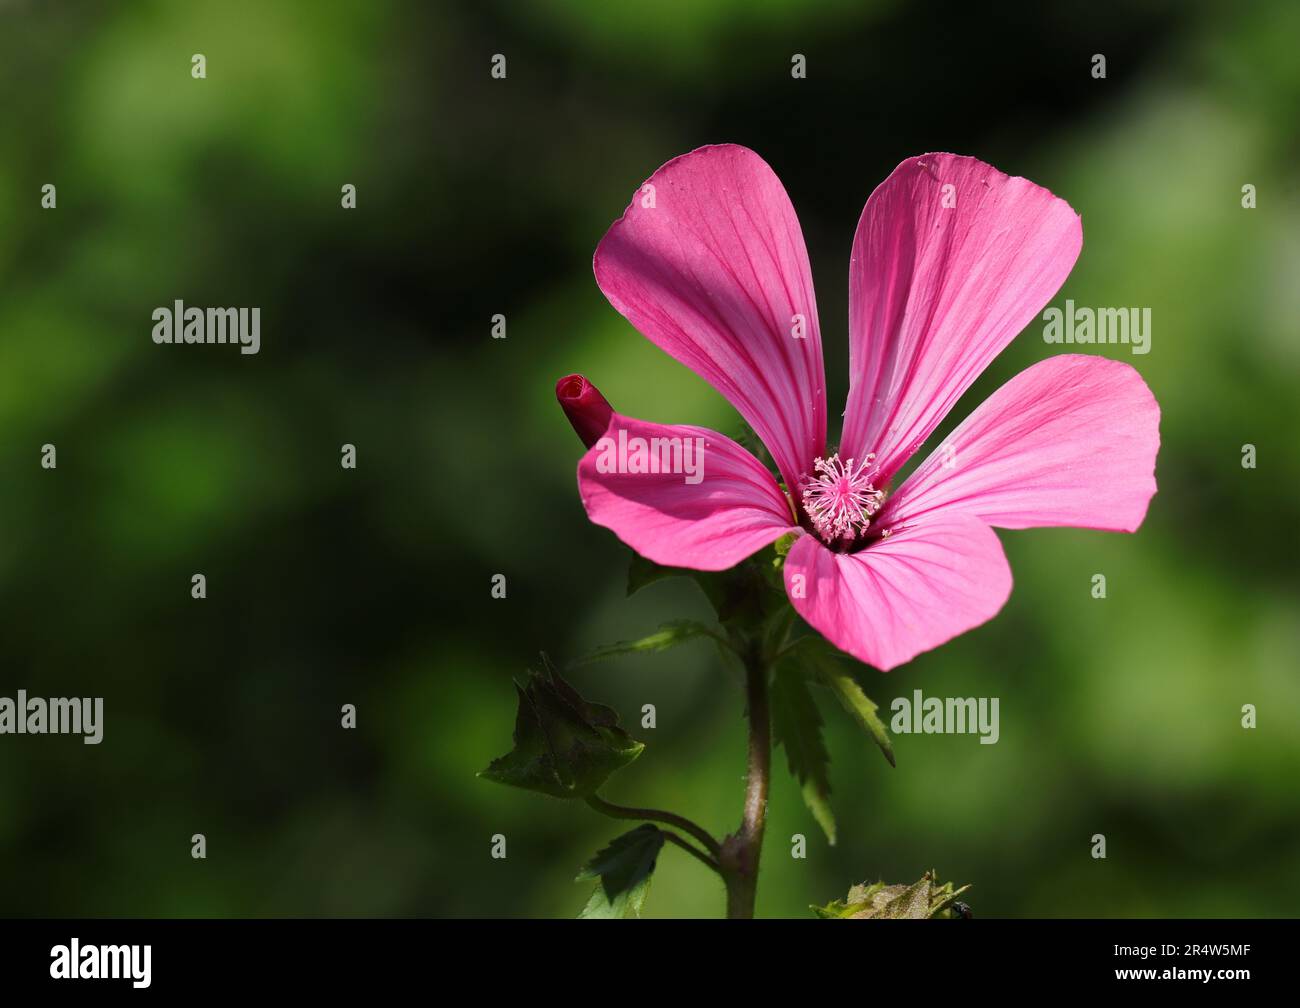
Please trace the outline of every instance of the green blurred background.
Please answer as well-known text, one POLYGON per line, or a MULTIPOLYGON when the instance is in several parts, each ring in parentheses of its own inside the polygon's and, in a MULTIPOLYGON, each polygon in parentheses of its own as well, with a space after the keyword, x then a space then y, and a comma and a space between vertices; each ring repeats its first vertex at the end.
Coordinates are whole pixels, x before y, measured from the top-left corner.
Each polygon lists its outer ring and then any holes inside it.
MULTIPOLYGON (((1051 188, 1083 214, 1084 253, 1056 303, 1152 308, 1152 353, 1096 348, 1136 364, 1163 406, 1158 496, 1137 536, 1057 529, 1001 533, 1017 586, 996 620, 887 676, 864 672, 871 695, 1000 696, 1001 742, 982 747, 973 736, 898 737, 895 771, 832 703, 825 706, 840 845, 826 846, 778 754, 759 914, 800 915, 861 879, 913 880, 927 867, 966 883, 977 916, 1294 915, 1300 903, 1300 698, 1297 594, 1300 193, 1297 189, 1300 7, 1293 3, 1031 3, 949 9, 902 3, 688 0, 663 3, 14 2, 0 2, 0 606, 4 611, 0 695, 104 696, 105 741, 0 735, 0 913, 14 915, 576 915, 588 891, 570 880, 591 852, 625 828, 587 809, 482 782, 474 773, 509 748, 517 677, 543 648, 560 660, 708 609, 689 582, 666 581, 625 599, 626 549, 583 516, 573 477, 580 446, 552 400, 556 377, 582 370, 623 413, 738 432, 739 418, 708 386, 643 340, 602 298, 589 269, 596 241, 661 162, 706 142, 751 145, 782 176, 804 226, 818 289, 831 404, 846 395, 846 264, 865 197, 903 157, 936 149, 972 154, 1051 188), (152 344, 150 311, 173 301, 262 307, 262 353, 152 344), (358 445, 358 470, 339 468, 341 443, 358 445), (190 599, 191 573, 207 574, 209 599, 190 599), (58 470, 39 468, 43 443, 57 444, 58 470), (341 704, 357 704, 359 727, 339 728, 341 704), (58 209, 40 209, 42 184, 58 185, 58 209), (808 835, 807 860, 788 856, 793 833, 808 835), (1257 704, 1259 728, 1242 730, 1241 704, 1257 704), (342 184, 357 185, 358 209, 339 208, 342 184), (492 54, 507 55, 507 80, 489 78, 492 54), (207 56, 207 80, 190 78, 191 53, 207 56), (508 836, 508 859, 489 857, 492 834, 508 836), (791 80, 791 54, 807 56, 808 79, 791 80), (189 857, 194 832, 208 836, 207 860, 189 857), (1091 834, 1107 835, 1108 859, 1090 857, 1091 834), (1093 573, 1107 574, 1109 598, 1090 597, 1093 573), (508 317, 508 339, 489 338, 494 313, 508 317), (494 573, 508 576, 508 599, 489 597, 494 573), (1258 470, 1239 464, 1245 442, 1258 446, 1258 470), (1258 209, 1241 209, 1242 185, 1258 187, 1258 209), (1107 56, 1107 79, 1091 77, 1092 54, 1107 56)), ((580 669, 573 682, 635 724, 643 702, 659 709, 644 757, 610 783, 609 800, 672 807, 721 834, 739 823, 745 732, 739 685, 700 644, 580 669)), ((718 916, 722 890, 700 865, 669 849, 647 902, 653 916, 718 916)), ((938 433, 1021 368, 1050 354, 1037 322, 995 362, 938 433)))

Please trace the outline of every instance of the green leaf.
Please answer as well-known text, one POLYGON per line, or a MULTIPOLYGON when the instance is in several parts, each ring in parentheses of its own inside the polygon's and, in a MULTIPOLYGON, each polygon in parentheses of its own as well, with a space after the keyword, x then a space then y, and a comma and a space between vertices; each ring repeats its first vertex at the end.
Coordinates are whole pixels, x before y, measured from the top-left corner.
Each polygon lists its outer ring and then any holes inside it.
POLYGON ((878 707, 864 692, 855 678, 846 670, 828 665, 818 670, 823 683, 832 690, 845 708, 871 736, 891 766, 896 766, 892 744, 885 725, 877 713, 878 707))
POLYGON ((851 919, 950 919, 962 916, 953 906, 957 898, 969 889, 969 884, 956 889, 951 882, 938 885, 936 872, 932 870, 923 875, 916 883, 889 885, 883 882, 865 883, 851 887, 846 900, 836 900, 822 907, 811 907, 819 918, 851 919))
POLYGON ((678 576, 690 576, 693 572, 687 569, 670 567, 657 564, 633 552, 628 570, 626 595, 630 596, 648 585, 667 578, 678 576))
POLYGON ((800 639, 792 649, 792 654, 809 665, 821 683, 833 692, 847 711, 871 736, 891 766, 896 766, 892 743, 885 724, 877 714, 878 707, 865 693, 836 651, 820 637, 807 636, 800 639))
MULTIPOLYGON (((662 566, 634 554, 629 566, 627 595, 631 595, 645 586, 670 577, 688 577, 697 584, 711 605, 719 622, 729 625, 738 622, 756 626, 763 617, 762 605, 765 586, 771 587, 766 580, 770 573, 770 565, 756 564, 753 557, 726 571, 712 572, 662 566), (769 573, 762 571, 763 566, 769 567, 769 573)), ((774 582, 776 591, 766 593, 787 606, 783 586, 774 582)))
POLYGON ((776 669, 772 686, 771 706, 775 741, 785 749, 790 772, 800 784, 804 801, 833 846, 836 841, 836 825, 830 805, 829 755, 822 738, 822 719, 814 701, 808 690, 801 669, 782 662, 776 669))
POLYGON ((732 583, 733 571, 710 572, 660 565, 634 553, 629 564, 626 593, 629 597, 648 585, 673 577, 685 577, 695 581, 710 603, 720 619, 726 611, 729 597, 733 594, 732 583))
POLYGON ((788 603, 768 616, 763 627, 762 641, 763 653, 770 655, 778 655, 785 646, 791 628, 797 616, 792 606, 788 603))
POLYGON ((574 665, 587 664, 626 654, 649 653, 663 651, 700 637, 718 637, 717 633, 704 624, 693 620, 676 620, 662 624, 658 630, 636 641, 624 641, 598 647, 589 654, 577 660, 574 665))
POLYGON ((582 699, 543 655, 544 671, 530 671, 525 685, 516 684, 518 701, 513 750, 494 761, 479 775, 493 781, 562 798, 586 797, 592 794, 615 772, 639 756, 644 747, 619 727, 617 713, 609 707, 582 699))
POLYGON ((579 918, 627 918, 640 916, 658 854, 664 842, 664 834, 652 824, 644 824, 616 838, 594 856, 580 872, 575 881, 599 880, 599 884, 581 913, 579 918))

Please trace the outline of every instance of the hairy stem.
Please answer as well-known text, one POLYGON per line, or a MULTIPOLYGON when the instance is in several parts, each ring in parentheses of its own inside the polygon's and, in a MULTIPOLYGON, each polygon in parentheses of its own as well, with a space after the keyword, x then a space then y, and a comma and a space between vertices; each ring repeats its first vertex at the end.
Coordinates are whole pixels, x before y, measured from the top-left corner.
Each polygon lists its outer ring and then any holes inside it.
MULTIPOLYGON (((593 795, 586 799, 588 805, 597 811, 612 818, 656 822, 673 826, 698 840, 715 859, 721 853, 721 845, 703 828, 685 817, 669 812, 660 810, 619 806, 593 795)), ((671 834, 666 834, 670 839, 674 839, 671 834)))
POLYGON ((758 871, 766 819, 771 763, 771 735, 766 662, 752 650, 745 660, 747 705, 749 722, 748 769, 742 823, 740 829, 725 841, 719 860, 727 886, 727 918, 753 918, 754 912, 758 871))

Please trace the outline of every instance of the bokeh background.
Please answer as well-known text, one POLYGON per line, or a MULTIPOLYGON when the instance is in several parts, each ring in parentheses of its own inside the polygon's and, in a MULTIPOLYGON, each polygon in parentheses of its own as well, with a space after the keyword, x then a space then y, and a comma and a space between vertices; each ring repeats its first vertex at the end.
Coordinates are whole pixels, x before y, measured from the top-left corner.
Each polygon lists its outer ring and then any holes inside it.
MULTIPOLYGON (((827 847, 778 754, 759 913, 798 916, 862 879, 914 880, 925 868, 966 883, 977 916, 1294 915, 1300 903, 1300 621, 1297 607, 1300 195, 1297 187, 1300 7, 1286 0, 1237 5, 1173 2, 964 5, 776 0, 497 2, 4 2, 0 11, 0 529, 0 695, 104 696, 106 739, 0 736, 0 913, 12 915, 576 915, 589 891, 572 877, 594 849, 626 828, 585 808, 488 784, 474 774, 510 746, 515 678, 545 649, 560 661, 708 608, 688 582, 670 580, 625 598, 626 549, 586 521, 574 487, 579 445, 552 400, 555 378, 580 369, 628 414, 737 432, 740 420, 706 384, 653 348, 607 305, 590 275, 591 252, 642 180, 666 159, 705 143, 731 140, 756 148, 782 177, 804 225, 818 290, 832 405, 846 395, 846 279, 852 232, 866 195, 904 157, 934 149, 973 154, 1053 189, 1083 214, 1086 244, 1057 304, 1151 307, 1152 352, 1096 347, 1137 365, 1163 406, 1158 496, 1136 536, 1055 529, 1001 533, 1017 583, 999 618, 887 676, 865 670, 867 690, 884 708, 895 695, 1000 696, 1002 738, 898 737, 894 771, 833 703, 824 704, 841 843, 827 847), (152 344, 150 311, 174 301, 262 307, 262 353, 152 344), (358 470, 339 468, 341 443, 358 445, 358 470), (191 573, 207 574, 209 598, 190 599, 191 573), (39 208, 42 184, 57 184, 57 210, 39 208), (357 704, 358 728, 339 727, 341 704, 357 704), (788 856, 792 834, 808 836, 807 860, 788 856), (492 54, 507 55, 507 80, 489 78, 492 54), (492 834, 508 836, 508 859, 489 857, 492 834), (340 209, 342 184, 357 185, 358 209, 340 209), (45 442, 57 444, 58 470, 38 465, 45 442), (194 832, 208 836, 207 860, 189 857, 194 832), (1258 729, 1240 727, 1242 703, 1258 706, 1258 729), (791 54, 807 56, 808 79, 790 78, 791 54), (1090 597, 1093 573, 1108 575, 1108 599, 1090 597), (207 80, 190 78, 191 54, 207 56, 207 80), (494 573, 508 576, 508 598, 489 597, 494 573), (1242 444, 1257 445, 1258 469, 1241 468, 1242 444), (489 338, 493 314, 507 316, 507 339, 489 338), (1258 209, 1241 208, 1242 185, 1257 186, 1258 209), (1107 79, 1091 77, 1093 53, 1106 55, 1107 79), (1089 856, 1099 831, 1109 858, 1089 856)), ((634 722, 643 702, 659 708, 644 757, 610 783, 610 800, 673 807, 721 834, 739 822, 745 735, 739 686, 704 644, 582 668, 573 682, 634 722)), ((703 868, 671 849, 661 859, 647 906, 653 916, 718 916, 722 890, 703 868)), ((1034 324, 994 363, 938 434, 1014 373, 1051 353, 1034 324)))

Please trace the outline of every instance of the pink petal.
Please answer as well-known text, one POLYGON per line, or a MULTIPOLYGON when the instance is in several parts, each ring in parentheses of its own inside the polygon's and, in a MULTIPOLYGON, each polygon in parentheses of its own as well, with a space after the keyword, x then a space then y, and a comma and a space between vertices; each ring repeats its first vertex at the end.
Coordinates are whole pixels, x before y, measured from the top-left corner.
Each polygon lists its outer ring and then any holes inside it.
POLYGON ((784 565, 786 589, 797 612, 838 648, 885 672, 991 619, 1005 603, 1012 586, 1011 573, 995 531, 971 515, 945 513, 915 522, 856 554, 842 554, 831 551, 811 534, 800 537, 791 548, 784 565), (799 577, 803 577, 801 598, 799 577))
POLYGON ((824 450, 826 431, 824 374, 814 290, 801 228, 786 192, 771 168, 754 152, 734 144, 704 147, 666 163, 638 190, 623 217, 609 229, 594 255, 596 281, 612 305, 651 341, 720 390, 764 442, 790 487, 824 450), (795 316, 803 316, 803 338, 794 338, 795 316))
POLYGON ((977 159, 939 153, 905 160, 870 196, 857 227, 850 270, 850 390, 840 454, 855 458, 874 451, 886 480, 916 451, 988 363, 1027 325, 1056 292, 1072 268, 1082 245, 1081 221, 1067 203, 1021 177, 1009 177, 977 159))
POLYGON ((719 433, 693 426, 656 424, 614 414, 603 438, 585 453, 578 466, 579 493, 591 521, 612 530, 621 540, 643 556, 659 564, 703 570, 725 570, 771 543, 793 526, 789 505, 769 471, 745 449, 719 433), (687 482, 695 476, 680 472, 642 473, 601 471, 602 452, 606 461, 615 462, 622 434, 629 449, 623 456, 630 460, 635 438, 662 438, 703 439, 703 455, 681 455, 682 460, 700 459, 700 466, 686 466, 699 474, 698 482, 687 482))
POLYGON ((882 526, 949 509, 964 511, 998 527, 1070 526, 1131 532, 1141 524, 1156 488, 1154 469, 1159 442, 1159 406, 1139 374, 1128 364, 1092 355, 1060 355, 1042 361, 1021 372, 993 394, 924 461, 886 504, 877 521, 882 526))

